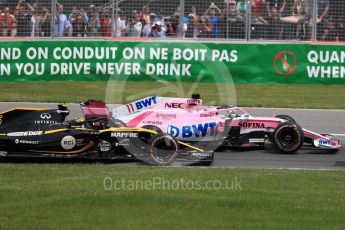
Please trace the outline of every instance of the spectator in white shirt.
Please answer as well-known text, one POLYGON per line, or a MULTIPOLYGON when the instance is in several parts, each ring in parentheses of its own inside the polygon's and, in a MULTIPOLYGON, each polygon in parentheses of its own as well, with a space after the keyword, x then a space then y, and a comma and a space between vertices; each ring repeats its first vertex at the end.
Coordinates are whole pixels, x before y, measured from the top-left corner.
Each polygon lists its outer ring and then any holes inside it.
POLYGON ((63 5, 59 4, 57 8, 57 10, 55 22, 55 36, 58 37, 63 37, 65 32, 67 31, 69 23, 68 20, 67 16, 64 14, 63 13, 63 5))
POLYGON ((114 24, 114 36, 117 37, 121 37, 123 36, 125 32, 127 27, 126 24, 125 20, 123 20, 118 14, 114 24))

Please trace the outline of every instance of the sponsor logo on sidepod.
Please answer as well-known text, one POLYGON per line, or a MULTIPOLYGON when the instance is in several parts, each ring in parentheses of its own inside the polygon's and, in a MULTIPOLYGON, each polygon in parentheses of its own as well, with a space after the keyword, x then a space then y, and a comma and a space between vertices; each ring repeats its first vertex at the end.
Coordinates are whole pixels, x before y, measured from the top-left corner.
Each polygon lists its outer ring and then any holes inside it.
POLYGON ((216 133, 217 122, 212 122, 210 123, 206 123, 194 125, 182 126, 182 128, 181 129, 177 127, 172 125, 168 126, 168 133, 173 136, 175 137, 182 136, 182 138, 189 138, 194 137, 198 138, 201 137, 205 137, 209 132, 209 136, 214 136, 216 133))
POLYGON ((12 137, 21 136, 38 136, 43 134, 43 131, 26 131, 22 132, 16 132, 8 133, 7 136, 14 136, 12 137))
POLYGON ((122 137, 120 138, 127 137, 125 138, 132 137, 138 137, 138 133, 133 133, 129 132, 123 133, 113 132, 112 134, 111 132, 111 137, 122 137))
POLYGON ((106 141, 103 141, 99 143, 99 150, 102 152, 107 152, 111 150, 111 145, 110 143, 106 141))
POLYGON ((244 122, 243 123, 239 123, 239 126, 242 128, 260 128, 258 129, 262 128, 265 128, 265 125, 262 123, 245 122, 244 122))
POLYGON ((65 136, 61 141, 61 145, 63 149, 68 150, 69 150, 73 149, 76 145, 76 139, 72 136, 65 136))

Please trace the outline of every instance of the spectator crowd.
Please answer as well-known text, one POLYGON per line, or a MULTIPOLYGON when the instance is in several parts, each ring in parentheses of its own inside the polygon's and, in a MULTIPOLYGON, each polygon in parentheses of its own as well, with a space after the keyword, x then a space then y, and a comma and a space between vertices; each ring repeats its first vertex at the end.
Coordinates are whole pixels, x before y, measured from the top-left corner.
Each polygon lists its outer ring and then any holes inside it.
MULTIPOLYGON (((119 8, 114 9, 105 5, 97 6, 93 4, 84 8, 75 6, 65 9, 63 4, 57 4, 55 19, 49 8, 24 0, 18 0, 16 4, 9 4, 10 0, 0 0, 0 36, 9 37, 106 37, 135 37, 172 38, 215 38, 246 39, 246 34, 250 34, 250 38, 257 39, 278 40, 295 39, 310 40, 312 35, 313 11, 313 0, 252 0, 251 9, 248 13, 248 0, 226 0, 220 4, 210 3, 202 9, 198 6, 193 6, 182 11, 179 5, 168 15, 161 11, 155 12, 150 11, 152 1, 140 8, 124 11, 119 8), (250 24, 245 23, 250 19, 250 24)), ((345 30, 344 17, 337 15, 332 15, 330 8, 330 0, 317 0, 318 5, 317 26, 316 34, 318 40, 327 41, 345 41, 345 30)))

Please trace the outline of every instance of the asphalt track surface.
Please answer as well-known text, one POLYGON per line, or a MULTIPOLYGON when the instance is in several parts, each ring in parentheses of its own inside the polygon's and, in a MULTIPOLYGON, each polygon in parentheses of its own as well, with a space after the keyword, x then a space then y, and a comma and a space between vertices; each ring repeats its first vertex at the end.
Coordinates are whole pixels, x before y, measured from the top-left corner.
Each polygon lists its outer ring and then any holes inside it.
MULTIPOLYGON (((331 153, 327 151, 319 151, 303 149, 299 150, 297 154, 282 154, 276 151, 273 146, 268 145, 263 149, 257 149, 247 150, 233 149, 216 152, 214 164, 213 162, 212 167, 227 167, 250 168, 279 168, 302 169, 341 169, 345 170, 345 146, 335 153, 331 153)), ((253 116, 271 116, 281 114, 286 114, 291 116, 304 128, 321 133, 340 134, 337 138, 341 140, 342 145, 345 145, 345 110, 331 110, 287 109, 252 108, 247 108, 247 111, 253 116)), ((0 102, 0 112, 15 107, 33 107, 56 108, 56 104, 48 103, 10 103, 0 102)), ((70 104, 71 113, 69 117, 71 119, 82 115, 79 105, 75 104, 70 104)))

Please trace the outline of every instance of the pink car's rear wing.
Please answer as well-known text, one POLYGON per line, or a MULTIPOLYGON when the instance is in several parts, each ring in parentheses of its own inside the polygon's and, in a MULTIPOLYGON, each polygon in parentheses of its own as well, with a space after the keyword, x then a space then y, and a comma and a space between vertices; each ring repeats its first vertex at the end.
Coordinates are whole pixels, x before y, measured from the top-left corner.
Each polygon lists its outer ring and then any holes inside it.
POLYGON ((104 102, 100 101, 95 101, 91 100, 86 102, 80 103, 80 104, 86 120, 94 117, 100 117, 107 118, 108 120, 109 114, 108 108, 104 102))

